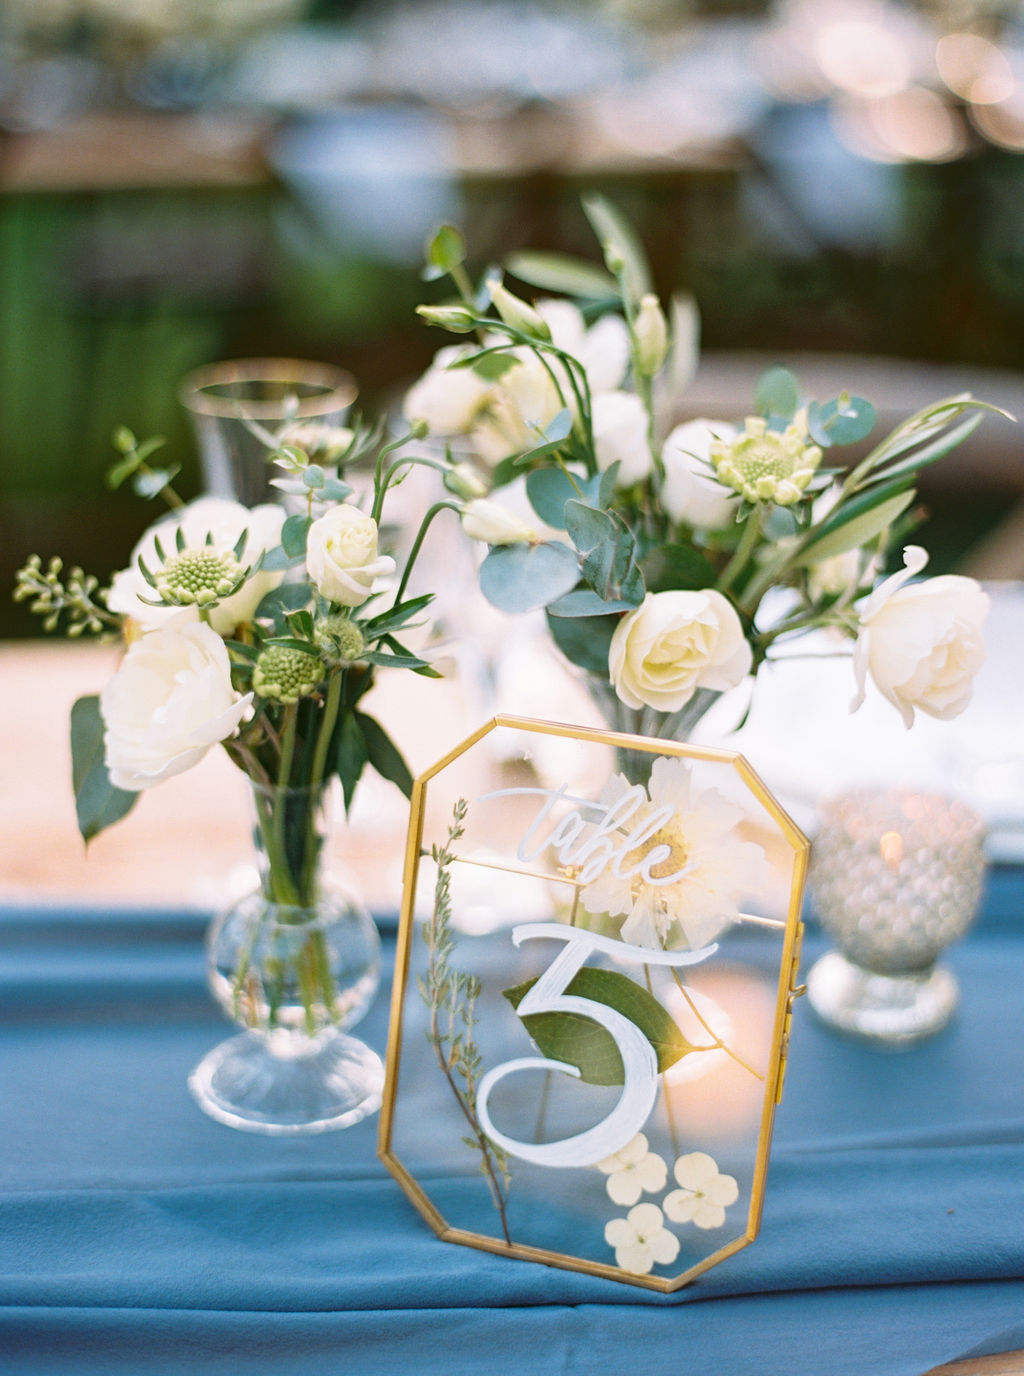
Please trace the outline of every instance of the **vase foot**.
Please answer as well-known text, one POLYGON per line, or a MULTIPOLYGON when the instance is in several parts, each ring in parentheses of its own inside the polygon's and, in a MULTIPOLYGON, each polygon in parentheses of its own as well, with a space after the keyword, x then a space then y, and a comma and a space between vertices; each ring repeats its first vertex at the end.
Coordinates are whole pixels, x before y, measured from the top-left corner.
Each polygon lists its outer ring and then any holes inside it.
POLYGON ((892 976, 876 973, 858 966, 835 950, 820 958, 807 973, 808 1000, 823 1021, 841 1031, 857 1037, 893 1047, 909 1046, 938 1032, 947 1025, 957 1006, 959 989, 952 974, 940 966, 918 974, 892 976))
POLYGON ((217 1121, 240 1130, 271 1135, 307 1134, 347 1128, 380 1109, 385 1074, 380 1057, 360 1040, 330 1028, 314 1038, 298 1038, 287 1032, 275 1043, 278 1034, 242 1033, 213 1048, 189 1076, 189 1089, 201 1109, 217 1121))

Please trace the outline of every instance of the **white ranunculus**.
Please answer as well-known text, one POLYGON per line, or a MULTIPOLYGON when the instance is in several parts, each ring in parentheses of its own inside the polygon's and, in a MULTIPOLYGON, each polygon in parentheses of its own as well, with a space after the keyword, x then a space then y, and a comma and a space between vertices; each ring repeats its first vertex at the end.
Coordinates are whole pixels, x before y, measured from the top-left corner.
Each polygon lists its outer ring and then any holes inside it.
POLYGON ((208 625, 189 621, 186 614, 179 613, 175 623, 147 633, 130 646, 118 670, 101 693, 100 706, 105 727, 104 744, 107 765, 113 785, 128 791, 140 792, 193 767, 213 745, 233 734, 253 697, 252 693, 239 698, 231 686, 229 658, 223 641, 208 625))
POLYGON ((615 391, 593 396, 592 418, 596 457, 599 468, 604 471, 617 461, 621 464, 617 482, 619 487, 628 487, 645 479, 651 471, 652 462, 648 431, 648 416, 643 403, 636 394, 620 391, 615 391))
POLYGON ((354 506, 340 504, 312 523, 308 533, 306 563, 308 575, 319 592, 331 602, 350 607, 361 605, 371 594, 375 580, 394 571, 396 565, 391 557, 378 555, 378 527, 374 520, 354 506))
POLYGON ((483 498, 469 501, 462 510, 461 517, 463 530, 471 538, 492 545, 503 545, 529 542, 537 538, 537 531, 520 519, 517 515, 495 500, 483 498))
POLYGON ((863 704, 868 673, 885 697, 897 707, 908 729, 913 724, 915 708, 945 721, 961 713, 971 699, 974 677, 986 658, 982 630, 990 600, 974 579, 956 575, 944 575, 914 583, 908 581, 924 569, 928 555, 921 547, 909 546, 904 551, 905 568, 888 578, 872 592, 859 610, 860 629, 853 657, 857 691, 851 711, 863 704))
POLYGON ((609 654, 610 680, 622 702, 633 709, 646 705, 661 711, 674 712, 683 707, 700 687, 722 692, 739 684, 752 668, 752 653, 735 610, 724 596, 713 590, 648 593, 641 606, 624 616, 613 633, 609 654))
POLYGON ((469 352, 460 345, 440 349, 426 372, 408 391, 403 402, 403 413, 408 420, 424 420, 433 435, 448 436, 465 434, 472 428, 487 400, 493 384, 487 382, 470 367, 451 367, 469 352))
POLYGON ((720 438, 727 440, 735 434, 734 427, 724 422, 697 419, 675 427, 665 440, 662 453, 664 476, 661 493, 662 504, 673 521, 704 530, 721 530, 734 520, 738 498, 716 480, 713 468, 708 465, 712 440, 720 438))
MULTIPOLYGON (((160 628, 174 618, 184 615, 190 620, 198 620, 198 609, 148 604, 158 596, 137 567, 140 557, 152 574, 157 572, 162 564, 155 547, 158 540, 166 557, 175 554, 177 532, 181 530, 188 548, 198 549, 205 545, 208 535, 212 535, 215 550, 230 553, 243 532, 248 532, 241 556, 242 566, 254 563, 258 555, 278 545, 286 513, 281 506, 271 503, 248 508, 228 498, 200 497, 168 519, 156 523, 145 532, 133 550, 129 567, 114 575, 108 597, 110 610, 132 617, 144 630, 160 628)), ((218 634, 227 635, 240 623, 250 619, 262 598, 282 581, 284 573, 258 571, 234 594, 209 609, 208 622, 218 634)))
POLYGON ((604 315, 588 330, 581 312, 572 302, 560 299, 547 299, 537 302, 537 310, 550 329, 553 344, 576 359, 583 365, 592 394, 618 389, 625 375, 629 359, 629 335, 627 326, 621 316, 610 314, 604 315))

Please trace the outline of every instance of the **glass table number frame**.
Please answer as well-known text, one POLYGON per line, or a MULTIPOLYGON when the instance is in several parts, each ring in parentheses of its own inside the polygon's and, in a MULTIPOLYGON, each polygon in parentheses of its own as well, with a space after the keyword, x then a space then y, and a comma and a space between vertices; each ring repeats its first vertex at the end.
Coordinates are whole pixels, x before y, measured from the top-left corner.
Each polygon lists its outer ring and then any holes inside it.
POLYGON ((810 844, 738 753, 501 715, 493 718, 416 780, 412 797, 379 1147, 381 1159, 441 1239, 670 1293, 755 1240, 760 1225, 774 1113, 782 1092, 803 930, 800 915, 810 844))

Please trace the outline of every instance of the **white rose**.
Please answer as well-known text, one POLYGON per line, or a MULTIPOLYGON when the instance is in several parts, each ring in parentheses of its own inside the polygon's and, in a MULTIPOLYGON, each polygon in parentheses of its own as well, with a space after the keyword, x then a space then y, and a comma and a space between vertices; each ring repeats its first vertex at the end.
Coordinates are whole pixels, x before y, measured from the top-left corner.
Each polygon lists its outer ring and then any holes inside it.
POLYGON ((537 302, 536 309, 550 329, 553 344, 576 359, 583 365, 592 394, 615 390, 621 385, 629 360, 629 332, 624 320, 618 315, 606 314, 588 329, 581 311, 571 302, 559 299, 547 299, 537 302))
POLYGON ((148 632, 130 646, 119 669, 101 693, 100 707, 105 726, 104 743, 107 766, 114 786, 137 793, 193 767, 213 745, 233 734, 253 697, 252 693, 238 699, 231 685, 228 654, 221 638, 207 625, 188 621, 181 613, 178 622, 163 629, 148 632))
POLYGON ((628 487, 645 479, 650 474, 652 462, 648 431, 648 416, 643 403, 636 394, 619 391, 597 395, 593 397, 592 418, 596 459, 600 470, 605 471, 618 460, 621 464, 616 484, 621 487, 628 487))
POLYGON ((610 680, 622 702, 633 709, 646 705, 668 713, 681 709, 699 688, 723 691, 736 686, 751 670, 752 653, 735 610, 725 597, 713 590, 648 593, 642 605, 622 618, 613 634, 609 654, 610 680))
POLYGON ((516 514, 492 499, 474 499, 466 504, 461 514, 462 528, 469 537, 492 545, 503 545, 528 542, 537 539, 537 532, 520 519, 516 514))
POLYGON ((333 603, 351 607, 361 605, 372 592, 375 579, 394 572, 395 564, 391 557, 378 555, 378 527, 374 520, 354 506, 342 504, 335 507, 312 523, 308 534, 306 564, 309 577, 321 594, 333 603))
POLYGON ((713 469, 700 461, 709 459, 711 442, 716 439, 728 440, 734 436, 735 428, 727 423, 698 419, 676 426, 666 438, 662 453, 664 477, 661 493, 662 504, 673 521, 704 530, 721 530, 733 521, 739 500, 716 480, 713 469))
MULTIPOLYGON (((279 545, 285 514, 283 507, 272 503, 249 508, 227 498, 201 497, 173 516, 148 528, 132 551, 130 567, 114 575, 108 597, 109 609, 131 617, 145 629, 156 629, 183 615, 195 622, 199 617, 198 609, 149 604, 157 595, 137 567, 140 557, 152 574, 162 566, 155 546, 158 540, 166 557, 176 553, 176 534, 181 530, 188 548, 201 549, 211 534, 215 551, 231 552, 243 532, 248 532, 241 556, 243 566, 253 564, 259 554, 279 545)), ((258 572, 244 583, 240 590, 208 610, 209 623, 218 634, 227 635, 240 623, 250 619, 262 598, 283 580, 283 572, 258 572)))
POLYGON ((915 708, 940 719, 951 719, 963 711, 971 698, 974 676, 985 660, 982 626, 989 607, 989 599, 974 579, 948 574, 908 585, 908 580, 923 570, 929 556, 921 547, 909 546, 904 551, 905 568, 888 578, 873 591, 859 611, 860 630, 853 655, 857 692, 850 709, 854 712, 864 701, 867 674, 900 712, 907 727, 913 726, 915 708))
POLYGON ((410 421, 419 419, 426 422, 432 434, 446 436, 464 434, 470 430, 487 400, 493 384, 487 382, 470 367, 451 367, 468 352, 459 345, 440 349, 426 373, 408 390, 403 403, 403 413, 410 421))

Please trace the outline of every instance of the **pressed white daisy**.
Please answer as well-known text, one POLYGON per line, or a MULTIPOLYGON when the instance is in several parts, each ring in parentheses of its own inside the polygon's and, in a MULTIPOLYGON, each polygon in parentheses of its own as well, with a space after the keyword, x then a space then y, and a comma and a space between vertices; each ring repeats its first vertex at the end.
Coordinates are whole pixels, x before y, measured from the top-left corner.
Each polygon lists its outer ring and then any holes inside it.
POLYGON ((611 1219, 605 1229, 605 1241, 615 1249, 616 1264, 624 1270, 637 1275, 649 1274, 655 1264, 668 1264, 675 1260, 680 1250, 679 1240, 663 1226, 663 1213, 655 1204, 646 1203, 635 1205, 625 1218, 611 1219))
MULTIPOLYGON (((760 845, 740 840, 735 833, 745 813, 715 789, 696 790, 688 762, 661 756, 653 765, 648 792, 649 801, 630 816, 627 824, 633 835, 658 811, 666 819, 633 850, 627 852, 582 890, 581 901, 589 912, 626 916, 620 932, 623 941, 653 949, 681 946, 697 949, 709 943, 737 917, 741 895, 756 890, 765 877, 766 858, 760 845), (658 859, 642 864, 658 847, 664 851, 658 859)), ((632 787, 622 775, 614 775, 602 792, 600 802, 609 809, 632 787)))
POLYGON ((692 1222, 698 1227, 704 1229, 720 1228, 725 1223, 725 1208, 737 1200, 739 1191, 736 1179, 729 1175, 720 1173, 714 1158, 704 1152, 693 1152, 677 1158, 674 1168, 674 1174, 680 1188, 669 1193, 664 1199, 664 1210, 668 1217, 678 1223, 692 1222))
POLYGON ((667 1178, 667 1166, 663 1158, 648 1150, 648 1140, 643 1133, 639 1133, 616 1153, 597 1163, 598 1168, 609 1177, 606 1183, 607 1193, 614 1202, 624 1206, 636 1204, 644 1192, 655 1193, 664 1188, 667 1178))

